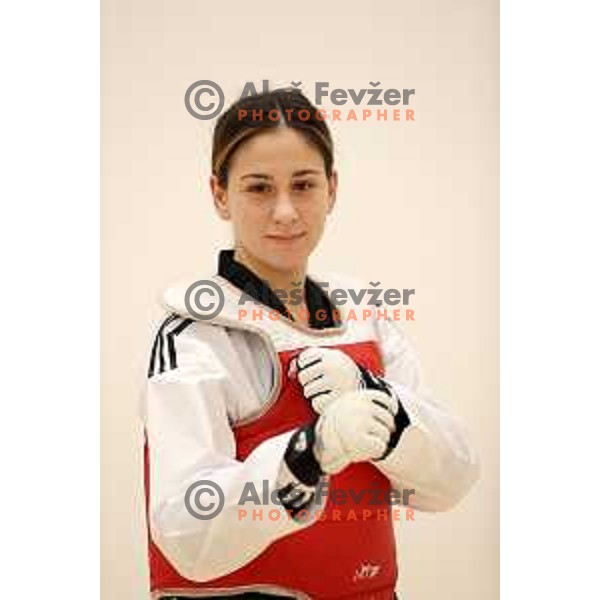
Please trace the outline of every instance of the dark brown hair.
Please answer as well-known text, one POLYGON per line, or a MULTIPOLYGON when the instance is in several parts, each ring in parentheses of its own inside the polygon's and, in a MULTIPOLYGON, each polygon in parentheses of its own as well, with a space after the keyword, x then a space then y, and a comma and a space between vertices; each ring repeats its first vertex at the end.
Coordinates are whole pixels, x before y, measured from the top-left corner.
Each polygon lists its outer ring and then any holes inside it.
POLYGON ((237 101, 220 116, 216 124, 213 136, 212 163, 212 173, 216 175, 221 186, 226 187, 228 178, 228 168, 234 152, 249 138, 268 129, 284 126, 294 128, 319 150, 324 160, 326 175, 330 177, 333 167, 333 141, 328 127, 324 121, 324 117, 299 89, 287 88, 245 97, 237 101))

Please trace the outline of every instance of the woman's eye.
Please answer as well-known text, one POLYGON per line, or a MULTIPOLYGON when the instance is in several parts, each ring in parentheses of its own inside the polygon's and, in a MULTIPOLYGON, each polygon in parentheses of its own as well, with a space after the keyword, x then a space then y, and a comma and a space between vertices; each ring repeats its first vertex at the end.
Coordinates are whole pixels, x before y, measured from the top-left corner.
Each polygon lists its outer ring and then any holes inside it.
POLYGON ((313 188, 314 186, 313 182, 309 181, 297 181, 299 182, 294 182, 293 187, 294 190, 299 191, 307 191, 313 188))
POLYGON ((247 190, 252 193, 265 193, 269 191, 271 187, 267 184, 261 183, 256 183, 258 184, 253 184, 249 186, 248 186, 247 190))

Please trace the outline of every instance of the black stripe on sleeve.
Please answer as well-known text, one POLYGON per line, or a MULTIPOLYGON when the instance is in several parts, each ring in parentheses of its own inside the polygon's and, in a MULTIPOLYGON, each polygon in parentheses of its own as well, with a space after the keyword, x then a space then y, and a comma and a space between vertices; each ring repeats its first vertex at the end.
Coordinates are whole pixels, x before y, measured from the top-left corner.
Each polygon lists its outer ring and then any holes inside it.
POLYGON ((166 336, 169 357, 170 369, 174 369, 177 368, 177 359, 176 348, 174 338, 184 331, 193 321, 192 319, 185 319, 171 330, 166 336))
POLYGON ((164 359, 162 358, 163 346, 162 334, 166 326, 168 325, 178 318, 176 314, 169 314, 163 321, 155 336, 151 352, 151 355, 148 370, 148 378, 151 378, 158 371, 157 366, 157 359, 159 359, 160 365, 160 373, 164 368, 164 359))

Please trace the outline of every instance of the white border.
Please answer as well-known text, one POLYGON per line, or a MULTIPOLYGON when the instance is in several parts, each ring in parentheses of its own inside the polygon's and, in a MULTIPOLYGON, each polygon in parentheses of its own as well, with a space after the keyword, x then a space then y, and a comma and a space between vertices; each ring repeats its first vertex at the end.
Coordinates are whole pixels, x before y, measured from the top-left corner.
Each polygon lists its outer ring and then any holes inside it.
MULTIPOLYGON (((597 566, 598 428, 598 297, 598 121, 597 58, 600 54, 593 3, 521 2, 505 0, 502 4, 502 268, 502 596, 506 598, 590 598, 598 588, 597 566)), ((3 60, 2 177, 3 338, 2 501, 5 566, 3 595, 20 597, 24 590, 40 589, 45 598, 97 598, 94 588, 98 578, 98 270, 98 85, 99 39, 97 5, 72 1, 50 4, 39 1, 4 6, 0 39, 3 60)))
POLYGON ((598 597, 597 560, 598 439, 600 432, 597 407, 600 402, 598 335, 599 217, 598 86, 598 49, 597 20, 589 2, 519 2, 512 0, 501 4, 501 377, 501 516, 502 598, 587 598, 598 597))
POLYGON ((99 325, 99 251, 98 244, 99 160, 99 13, 97 4, 73 1, 11 3, 3 5, 0 23, 0 46, 2 81, 1 139, 2 157, 0 239, 2 258, 2 410, 0 444, 2 467, 2 498, 3 598, 98 598, 99 546, 99 418, 99 325))

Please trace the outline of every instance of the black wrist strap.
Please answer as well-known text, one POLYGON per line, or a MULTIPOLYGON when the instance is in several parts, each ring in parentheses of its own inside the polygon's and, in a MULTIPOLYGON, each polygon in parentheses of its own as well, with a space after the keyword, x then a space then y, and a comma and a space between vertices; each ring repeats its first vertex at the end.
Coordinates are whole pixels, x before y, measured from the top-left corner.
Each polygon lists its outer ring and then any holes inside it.
POLYGON ((370 371, 358 365, 361 375, 361 377, 364 388, 372 390, 376 390, 381 391, 385 393, 389 396, 392 396, 392 391, 389 385, 383 378, 376 376, 370 371))
POLYGON ((309 486, 316 486, 321 476, 324 474, 314 454, 314 447, 316 439, 315 430, 315 422, 297 430, 293 435, 290 440, 284 456, 284 460, 291 473, 302 483, 309 486))
POLYGON ((399 408, 397 413, 395 416, 395 430, 390 437, 386 450, 379 460, 382 460, 388 456, 397 446, 403 432, 410 424, 410 420, 402 405, 402 404, 399 398, 399 408))
MULTIPOLYGON (((398 398, 398 411, 395 417, 395 429, 390 438, 385 452, 379 460, 386 458, 397 446, 402 433, 410 424, 410 420, 403 406, 400 398, 398 398)), ((394 392, 390 385, 383 378, 376 376, 366 369, 359 365, 363 384, 366 389, 378 390, 392 396, 394 392)))

